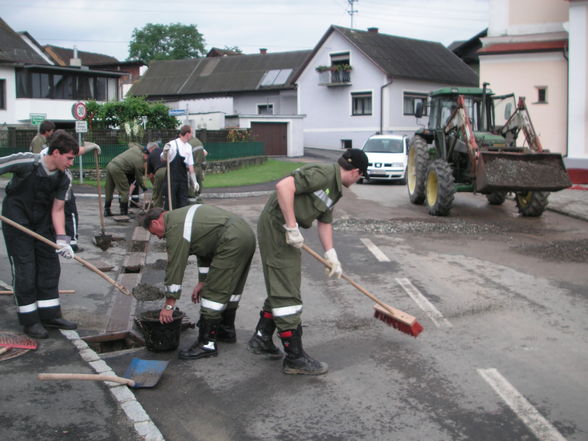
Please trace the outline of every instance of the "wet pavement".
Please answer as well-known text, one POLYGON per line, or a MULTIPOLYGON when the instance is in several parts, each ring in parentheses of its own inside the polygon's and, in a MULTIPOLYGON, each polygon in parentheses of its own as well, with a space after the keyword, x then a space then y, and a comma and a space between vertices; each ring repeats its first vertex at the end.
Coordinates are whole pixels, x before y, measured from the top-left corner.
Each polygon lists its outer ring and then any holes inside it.
MULTIPOLYGON (((89 343, 83 339, 106 333, 118 303, 112 301, 121 295, 101 278, 81 267, 77 262, 63 262, 60 289, 76 289, 76 295, 61 295, 64 315, 80 324, 78 331, 50 331, 51 338, 39 342, 39 348, 14 358, 7 357, 10 353, 0 354, 0 439, 87 440, 165 440, 168 433, 171 439, 190 439, 187 434, 200 431, 193 439, 247 440, 233 420, 240 416, 228 414, 211 389, 223 389, 224 382, 232 382, 238 389, 246 386, 239 383, 239 369, 251 375, 259 382, 252 400, 269 400, 272 394, 285 393, 276 389, 283 376, 276 366, 259 367, 246 352, 245 345, 263 297, 263 281, 253 281, 250 290, 257 292, 246 305, 242 305, 238 326, 238 345, 223 345, 223 355, 213 362, 198 365, 177 361, 175 352, 153 353, 142 347, 133 347, 133 339, 113 339, 110 345, 89 343), (132 357, 170 360, 170 366, 164 374, 161 387, 150 390, 132 390, 119 384, 94 381, 72 381, 42 382, 35 377, 40 372, 123 374, 132 357), (189 422, 194 417, 189 408, 200 400, 212 405, 216 412, 207 415, 209 407, 203 408, 197 428, 189 422), (161 407, 178 405, 177 422, 160 418, 161 407), (198 368, 202 378, 209 379, 184 382, 198 368), (229 362, 237 364, 235 370, 226 367, 229 362), (221 371, 224 377, 214 377, 221 371)), ((107 262, 114 267, 108 274, 116 280, 132 248, 136 232, 134 223, 118 223, 111 219, 106 221, 106 232, 124 240, 114 242, 109 250, 102 252, 90 243, 92 237, 100 233, 95 194, 86 186, 75 186, 82 225, 80 242, 84 250, 78 255, 93 262, 107 262)), ((260 205, 273 188, 273 183, 238 188, 204 189, 203 198, 230 210, 232 204, 240 204, 241 214, 250 221, 255 220, 260 205)), ((577 186, 550 195, 548 210, 588 221, 588 186, 577 186)), ((144 254, 146 271, 141 274, 143 282, 161 283, 166 258, 163 242, 151 237, 144 254)), ((2 295, 0 299, 0 332, 20 332, 12 296, 2 295)), ((307 156, 293 160, 315 161, 332 160, 341 153, 309 149, 307 156)), ((0 267, 0 281, 9 289, 11 277, 5 249, 2 245, 1 251, 3 263, 0 267)), ((134 316, 139 317, 141 313, 158 307, 159 303, 147 301, 139 305, 133 299, 130 303, 134 316)), ((180 307, 193 320, 198 314, 198 306, 189 302, 189 295, 184 295, 180 307)), ((182 335, 182 345, 189 344, 196 334, 194 329, 188 328, 182 335)), ((319 378, 310 383, 318 388, 325 387, 319 378)), ((259 262, 254 261, 251 271, 260 272, 259 262)), ((326 346, 321 349, 328 354, 332 349, 326 346)), ((243 403, 242 413, 246 414, 247 403, 243 403)), ((291 388, 301 383, 293 379, 291 388)), ((0 187, 4 188, 6 181, 1 180, 0 187)), ((185 286, 194 281, 185 279, 185 286)), ((338 381, 337 372, 331 377, 338 381)), ((127 328, 135 328, 131 322, 127 328)))

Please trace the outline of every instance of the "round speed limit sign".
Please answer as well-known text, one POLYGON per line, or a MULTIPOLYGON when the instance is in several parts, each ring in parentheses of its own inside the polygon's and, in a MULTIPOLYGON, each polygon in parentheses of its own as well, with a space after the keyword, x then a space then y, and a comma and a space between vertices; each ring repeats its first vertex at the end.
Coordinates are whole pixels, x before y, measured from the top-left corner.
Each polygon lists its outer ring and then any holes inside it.
POLYGON ((72 113, 73 117, 77 120, 84 120, 86 116, 87 112, 85 104, 82 102, 76 102, 72 107, 72 113))

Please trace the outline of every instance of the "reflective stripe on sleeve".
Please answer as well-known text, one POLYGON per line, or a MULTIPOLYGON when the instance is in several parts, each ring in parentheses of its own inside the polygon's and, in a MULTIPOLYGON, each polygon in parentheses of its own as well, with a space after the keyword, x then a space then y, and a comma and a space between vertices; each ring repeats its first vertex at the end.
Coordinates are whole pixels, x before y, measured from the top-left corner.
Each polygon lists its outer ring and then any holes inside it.
POLYGON ((282 307, 276 308, 272 308, 272 313, 274 317, 283 317, 296 314, 301 312, 303 307, 302 305, 295 305, 293 306, 282 307))
POLYGON ((329 209, 333 206, 334 202, 333 201, 324 190, 318 190, 313 193, 313 194, 321 200, 329 209))
POLYGON ((209 267, 199 267, 198 270, 199 274, 208 274, 209 270, 209 267))
POLYGON ((60 305, 59 298, 54 298, 56 299, 42 300, 37 301, 37 304, 39 308, 45 308, 56 307, 60 305))
POLYGON ((239 295, 232 295, 229 300, 230 303, 236 303, 240 302, 241 297, 240 293, 239 295))
POLYGON ((166 292, 172 293, 176 293, 180 291, 181 291, 182 285, 174 284, 172 285, 166 285, 166 292))
POLYGON ((201 298, 201 307, 217 311, 222 311, 226 309, 226 304, 224 304, 216 302, 203 298, 201 298))
POLYGON ((191 206, 186 215, 184 222, 183 237, 186 241, 191 242, 192 226, 194 217, 197 210, 202 204, 196 204, 191 206))

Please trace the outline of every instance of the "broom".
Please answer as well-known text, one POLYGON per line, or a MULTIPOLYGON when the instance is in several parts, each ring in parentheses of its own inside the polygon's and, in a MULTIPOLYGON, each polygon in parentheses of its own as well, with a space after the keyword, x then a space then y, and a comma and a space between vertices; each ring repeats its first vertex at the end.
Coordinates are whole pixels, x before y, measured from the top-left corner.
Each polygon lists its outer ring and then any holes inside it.
MULTIPOLYGON (((374 307, 374 317, 404 333, 416 337, 424 330, 421 324, 417 321, 415 317, 391 306, 383 302, 351 279, 346 275, 342 273, 341 277, 352 285, 357 289, 376 303, 374 307)), ((303 244, 302 248, 328 268, 331 268, 331 265, 317 253, 305 244, 303 244)))

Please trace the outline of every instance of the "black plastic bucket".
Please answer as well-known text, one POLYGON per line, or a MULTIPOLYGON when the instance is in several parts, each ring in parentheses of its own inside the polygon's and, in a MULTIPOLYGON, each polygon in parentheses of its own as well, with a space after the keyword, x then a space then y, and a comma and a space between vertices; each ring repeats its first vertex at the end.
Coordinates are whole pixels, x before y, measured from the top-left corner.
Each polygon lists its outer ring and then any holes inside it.
POLYGON ((178 310, 174 310, 173 315, 173 322, 166 324, 160 323, 159 319, 160 309, 143 312, 137 320, 137 323, 143 334, 146 348, 153 352, 171 351, 176 349, 179 345, 182 320, 185 314, 178 310))

